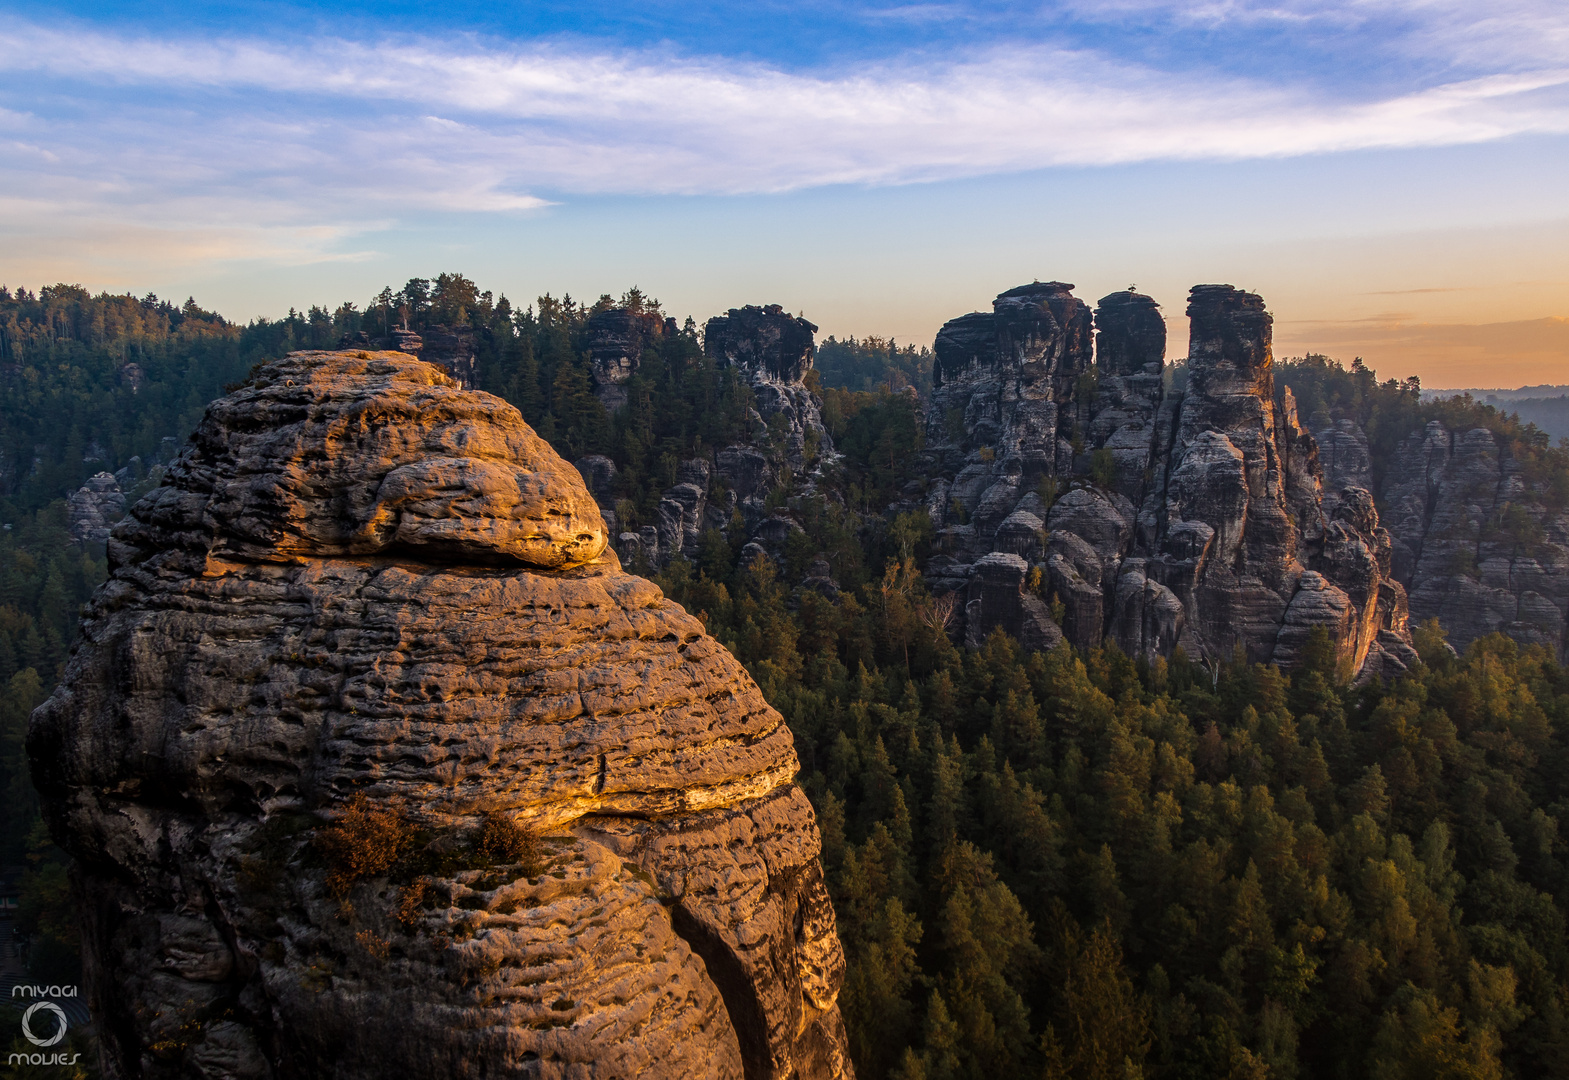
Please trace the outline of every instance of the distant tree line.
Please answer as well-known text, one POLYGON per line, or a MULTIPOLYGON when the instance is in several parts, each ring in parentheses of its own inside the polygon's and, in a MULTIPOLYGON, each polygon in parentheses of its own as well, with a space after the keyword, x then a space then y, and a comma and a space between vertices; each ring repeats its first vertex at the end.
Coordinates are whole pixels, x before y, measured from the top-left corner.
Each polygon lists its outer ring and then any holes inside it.
MULTIPOLYGON (((768 499, 799 524, 777 559, 743 560, 740 522, 707 533, 694 560, 676 559, 655 579, 741 658, 791 726, 824 837, 824 862, 850 964, 842 1003, 860 1076, 918 1078, 1488 1078, 1569 1075, 1569 847, 1569 674, 1544 652, 1494 635, 1455 657, 1431 624, 1416 635, 1422 667, 1396 684, 1343 685, 1322 635, 1290 675, 1265 665, 1132 661, 1111 647, 1027 654, 1000 633, 972 652, 949 639, 955 601, 931 595, 921 571, 933 540, 928 517, 895 505, 919 476, 920 402, 929 354, 889 342, 828 339, 818 355, 824 419, 836 448, 806 495, 786 477, 768 499)), ((370 300, 237 327, 195 306, 58 288, 0 295, 0 516, 13 527, 0 535, 0 784, 3 860, 28 864, 23 921, 35 934, 38 962, 58 970, 73 949, 64 863, 42 835, 21 749, 27 715, 59 678, 82 602, 104 575, 104 552, 70 544, 62 496, 95 471, 158 453, 164 436, 185 437, 208 400, 262 359, 396 326, 472 328, 481 387, 504 396, 570 460, 601 452, 618 464, 618 498, 629 522, 650 514, 682 461, 757 435, 749 386, 705 358, 696 324, 677 325, 638 290, 589 304, 546 296, 520 311, 454 273, 383 290, 370 300), (592 393, 586 323, 609 306, 641 311, 652 328, 624 409, 610 416, 592 393)), ((1423 403, 1414 381, 1380 383, 1368 369, 1312 357, 1280 366, 1303 411, 1355 416, 1367 431, 1376 463, 1428 419, 1493 429, 1554 490, 1569 495, 1569 459, 1533 427, 1474 402, 1423 403)))

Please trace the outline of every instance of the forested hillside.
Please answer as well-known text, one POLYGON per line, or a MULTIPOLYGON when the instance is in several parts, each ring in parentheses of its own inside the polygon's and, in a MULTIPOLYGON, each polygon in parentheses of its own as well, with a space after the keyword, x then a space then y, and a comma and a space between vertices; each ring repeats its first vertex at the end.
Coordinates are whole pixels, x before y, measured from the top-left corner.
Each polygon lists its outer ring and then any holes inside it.
MULTIPOLYGON (((1131 661, 1113 648, 1026 653, 999 632, 971 652, 949 640, 954 600, 933 597, 922 571, 933 533, 924 512, 887 509, 919 474, 919 392, 931 385, 930 353, 886 341, 829 340, 818 354, 823 419, 838 453, 808 487, 782 485, 768 497, 799 521, 779 560, 743 556, 744 529, 710 529, 697 559, 674 558, 655 579, 737 654, 790 724, 823 833, 824 859, 850 965, 842 1003, 861 1077, 1332 1077, 1522 1077, 1569 1075, 1569 850, 1560 834, 1569 811, 1569 675, 1545 649, 1487 636, 1456 657, 1433 624, 1416 634, 1421 666, 1398 684, 1344 685, 1322 634, 1290 675, 1264 664, 1131 661)), ((588 304, 546 296, 522 311, 453 274, 372 298, 240 328, 198 308, 62 288, 0 294, 0 511, 11 526, 0 540, 0 783, 4 783, 4 861, 31 860, 26 913, 53 964, 69 946, 63 869, 40 833, 20 747, 27 716, 57 680, 80 604, 105 572, 103 549, 69 542, 63 497, 94 473, 158 460, 167 436, 183 441, 207 401, 261 358, 395 325, 471 327, 479 387, 505 396, 569 460, 602 453, 616 463, 616 516, 630 526, 652 514, 683 460, 712 454, 747 432, 753 389, 705 357, 694 321, 675 322, 638 291, 588 304), (615 306, 647 314, 657 327, 615 415, 593 395, 584 329, 595 313, 615 306)), ((1355 415, 1379 460, 1428 419, 1491 429, 1554 490, 1569 498, 1569 458, 1538 432, 1474 402, 1421 402, 1415 387, 1311 357, 1278 366, 1304 414, 1355 415)))
POLYGON ((1376 372, 1355 359, 1349 368, 1320 354, 1278 362, 1276 369, 1280 381, 1294 393, 1301 415, 1353 419, 1368 436, 1373 482, 1381 488, 1385 474, 1402 440, 1436 420, 1452 431, 1486 428, 1524 465, 1527 477, 1546 483, 1550 502, 1559 508, 1569 503, 1569 449, 1527 418, 1513 411, 1516 403, 1486 404, 1468 396, 1424 399, 1417 379, 1379 381, 1376 372))

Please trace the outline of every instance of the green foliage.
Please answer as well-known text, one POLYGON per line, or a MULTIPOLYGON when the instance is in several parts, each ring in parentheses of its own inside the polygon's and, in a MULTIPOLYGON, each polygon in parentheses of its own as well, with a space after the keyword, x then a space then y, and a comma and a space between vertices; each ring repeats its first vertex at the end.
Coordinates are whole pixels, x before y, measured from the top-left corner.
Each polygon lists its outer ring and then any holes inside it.
POLYGON ((929 348, 910 345, 900 347, 892 340, 872 336, 859 340, 853 337, 840 340, 831 336, 818 345, 815 366, 823 387, 865 392, 884 391, 894 393, 910 386, 923 395, 931 390, 934 356, 929 348))
POLYGON ((1116 480, 1116 465, 1114 456, 1111 450, 1103 447, 1091 452, 1088 472, 1091 480, 1097 485, 1103 488, 1112 488, 1116 480))
POLYGON ((920 418, 918 399, 909 393, 859 392, 830 388, 823 391, 823 420, 836 449, 843 457, 842 466, 846 473, 838 481, 851 505, 865 513, 877 511, 900 496, 902 488, 912 480, 920 479, 918 453, 924 445, 924 433, 920 418))
POLYGON ((888 557, 882 574, 830 601, 790 591, 766 560, 738 574, 734 591, 689 568, 659 579, 746 663, 795 732, 804 785, 820 811, 825 865, 850 966, 842 1003, 860 1076, 988 1076, 1014 1069, 1056 1077, 1519 1076, 1557 1074, 1566 1042, 1569 958, 1564 916, 1569 867, 1560 818, 1569 811, 1569 675, 1544 651, 1492 636, 1455 658, 1434 626, 1416 634, 1425 666, 1396 685, 1347 688, 1331 642, 1309 642, 1305 663, 1289 679, 1273 667, 1235 662, 1209 670, 1183 659, 1137 665, 1112 648, 1027 655, 1001 634, 968 655, 952 648, 914 561, 888 557))
POLYGON ((517 406, 529 423, 571 462, 589 454, 604 454, 617 464, 616 489, 611 494, 624 527, 654 521, 661 493, 676 481, 675 471, 681 460, 712 456, 717 449, 746 440, 751 428, 747 414, 756 405, 751 390, 733 370, 719 368, 704 355, 694 322, 690 319, 680 328, 663 313, 658 302, 633 287, 617 301, 604 295, 591 307, 575 303, 569 295, 557 300, 547 294, 526 311, 514 313, 504 298, 491 308, 486 293, 469 312, 475 335, 480 388, 502 396, 517 406), (611 416, 593 393, 587 342, 587 322, 595 312, 619 306, 641 315, 651 331, 635 373, 624 385, 628 404, 611 416))
POLYGON ((199 308, 192 300, 179 307, 156 297, 91 295, 79 286, 59 285, 32 293, 0 289, 0 518, 14 524, 23 513, 39 510, 78 487, 92 472, 121 469, 134 454, 150 462, 165 437, 183 438, 195 427, 207 403, 261 360, 298 347, 329 346, 339 333, 323 308, 275 322, 260 320, 243 329, 199 308))

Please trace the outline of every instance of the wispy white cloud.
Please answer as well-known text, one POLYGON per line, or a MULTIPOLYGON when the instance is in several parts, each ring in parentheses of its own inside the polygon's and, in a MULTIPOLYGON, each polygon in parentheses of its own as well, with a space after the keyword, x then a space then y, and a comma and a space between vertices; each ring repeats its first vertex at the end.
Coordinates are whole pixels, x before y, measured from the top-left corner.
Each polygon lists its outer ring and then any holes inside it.
POLYGON ((527 205, 527 199, 499 193, 506 183, 617 192, 729 192, 777 190, 824 183, 890 183, 1065 165, 1100 165, 1159 159, 1239 158, 1477 142, 1527 132, 1569 132, 1569 64, 1460 80, 1373 100, 1322 100, 1305 91, 1238 80, 1166 74, 1083 51, 999 48, 956 62, 911 68, 884 64, 839 77, 789 73, 760 66, 668 55, 569 51, 559 47, 505 49, 472 40, 433 44, 393 41, 370 45, 332 40, 276 45, 259 41, 170 41, 21 26, 2 36, 0 71, 32 71, 91 84, 225 95, 200 104, 215 111, 191 133, 205 144, 212 123, 250 127, 268 163, 330 156, 345 143, 376 141, 423 174, 457 146, 422 156, 417 147, 450 138, 463 141, 455 169, 472 177, 451 194, 482 197, 483 208, 527 205), (288 123, 261 120, 268 112, 288 114, 288 123))
POLYGON ((1468 0, 1148 0, 1063 0, 1053 8, 1079 24, 1188 27, 1235 33, 1276 30, 1292 39, 1333 38, 1342 42, 1341 58, 1353 66, 1395 60, 1413 61, 1437 69, 1476 74, 1537 66, 1555 68, 1569 62, 1569 8, 1559 0, 1490 0, 1484 5, 1468 0))
MULTIPOLYGON (((1469 38, 1453 29, 1465 12, 1449 0, 1259 4, 1229 0, 1201 6, 1122 0, 1099 14, 1196 20, 1355 20, 1404 13, 1414 21, 1410 39, 1436 56, 1488 52, 1493 66, 1376 96, 1208 74, 1162 71, 1091 50, 1018 45, 973 49, 958 59, 885 61, 830 74, 658 51, 626 51, 557 42, 516 45, 466 36, 443 41, 160 37, 13 20, 0 22, 0 83, 14 104, 41 109, 23 90, 47 83, 51 101, 76 99, 91 106, 42 117, 0 109, 0 126, 27 138, 0 166, 0 181, 16 200, 83 218, 135 211, 148 228, 284 229, 283 251, 315 243, 322 254, 370 221, 427 210, 526 211, 581 193, 692 194, 771 192, 828 184, 896 184, 1063 166, 1098 166, 1157 160, 1241 159, 1484 142, 1521 134, 1569 132, 1569 14, 1530 0, 1500 0, 1533 31, 1525 44, 1494 15, 1471 17, 1469 38), (301 233, 327 222, 337 232, 301 233)), ((951 4, 881 8, 890 17, 947 18, 951 4)), ((13 234, 27 229, 0 206, 0 222, 13 234)))

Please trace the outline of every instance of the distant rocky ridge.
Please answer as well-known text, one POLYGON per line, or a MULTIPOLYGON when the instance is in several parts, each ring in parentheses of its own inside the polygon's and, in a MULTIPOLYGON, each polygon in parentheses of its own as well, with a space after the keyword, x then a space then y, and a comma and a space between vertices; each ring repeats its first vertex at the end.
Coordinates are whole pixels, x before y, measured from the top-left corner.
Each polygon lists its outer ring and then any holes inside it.
POLYGON ((67 498, 68 530, 73 540, 79 543, 106 543, 112 526, 124 515, 126 499, 114 474, 104 471, 95 474, 80 488, 67 498))
POLYGON ((1322 417, 1317 439, 1330 482, 1373 489, 1391 537, 1391 573, 1408 591, 1412 619, 1438 618, 1452 644, 1460 649, 1484 634, 1502 632, 1522 643, 1547 645, 1562 658, 1569 647, 1569 513, 1548 493, 1553 477, 1536 475, 1512 451, 1508 443, 1485 427, 1453 432, 1436 420, 1402 440, 1391 460, 1374 467, 1366 435, 1353 419, 1322 417))
POLYGON ((851 1074, 836 998, 844 966, 790 732, 737 661, 651 583, 622 572, 593 501, 578 477, 505 403, 404 354, 296 353, 263 366, 249 385, 213 403, 188 448, 110 536, 111 577, 95 596, 62 685, 34 715, 28 738, 35 779, 54 838, 76 858, 84 905, 86 979, 110 1075, 124 1077, 448 1077, 458 1075, 831 1077, 851 1074))
POLYGON ((938 333, 935 386, 925 421, 932 474, 926 504, 938 528, 939 550, 927 570, 935 588, 964 595, 964 633, 973 643, 998 626, 1041 648, 1064 638, 1088 648, 1109 637, 1134 656, 1168 656, 1179 646, 1195 659, 1228 659, 1239 649, 1252 660, 1292 664, 1314 627, 1326 628, 1348 674, 1395 674, 1411 663, 1405 590, 1392 572, 1393 543, 1365 486, 1326 487, 1314 439, 1302 429, 1289 391, 1277 398, 1272 374, 1271 321, 1260 297, 1222 285, 1194 287, 1188 309, 1192 330, 1185 388, 1173 389, 1164 364, 1164 325, 1154 299, 1131 291, 1103 297, 1094 313, 1064 283, 1047 281, 1000 293, 992 311, 954 318, 938 333))
MULTIPOLYGON (((1315 626, 1326 628, 1351 676, 1396 675, 1412 661, 1408 619, 1438 617, 1457 647, 1495 629, 1563 651, 1569 604, 1569 521, 1527 490, 1521 466, 1489 431, 1416 433, 1376 477, 1364 436, 1351 420, 1299 417, 1290 391, 1274 383, 1270 316, 1261 298, 1224 285, 1197 286, 1190 297, 1191 352, 1180 368, 1165 364, 1165 323, 1155 299, 1130 290, 1104 296, 1093 311, 1062 282, 1022 285, 999 295, 992 311, 953 318, 937 334, 933 393, 925 404, 927 481, 922 503, 938 528, 937 551, 925 570, 932 588, 962 598, 953 630, 974 645, 999 626, 1032 647, 1047 648, 1064 638, 1087 648, 1109 637, 1134 656, 1168 656, 1178 647, 1206 661, 1229 658, 1239 646, 1250 659, 1292 664, 1315 626)), ((775 307, 748 306, 710 320, 704 331, 708 355, 747 374, 760 404, 751 440, 682 464, 653 524, 634 532, 615 529, 622 558, 658 569, 678 552, 694 557, 704 533, 741 510, 753 554, 779 556, 796 526, 785 507, 767 511, 764 499, 781 481, 780 436, 788 468, 831 452, 817 397, 804 383, 812 364, 814 326, 775 307)), ((592 339, 597 394, 610 406, 656 323, 611 310, 592 339)), ((610 521, 614 466, 606 457, 576 463, 610 521)), ((803 587, 834 587, 809 576, 803 587)))
MULTIPOLYGON (((642 526, 638 531, 618 530, 612 496, 615 466, 608 457, 593 454, 575 463, 617 538, 616 547, 623 561, 658 569, 680 553, 692 558, 708 529, 725 529, 738 512, 750 537, 746 558, 765 553, 779 559, 786 537, 800 528, 783 509, 769 510, 764 500, 788 476, 796 493, 812 491, 811 466, 833 454, 832 441, 822 422, 820 397, 803 382, 813 365, 816 326, 773 305, 739 307, 707 321, 704 334, 705 353, 720 366, 735 369, 750 385, 756 400, 750 440, 717 450, 712 460, 695 458, 679 462, 677 481, 660 499, 657 523, 642 526)), ((592 315, 587 328, 596 396, 611 409, 626 402, 621 385, 636 372, 643 347, 658 333, 676 333, 673 321, 623 309, 612 309, 592 315)))
MULTIPOLYGON (((926 491, 891 509, 928 509, 940 535, 936 556, 925 569, 932 586, 963 598, 955 631, 974 643, 999 626, 1045 648, 1063 637, 1085 647, 1109 637, 1137 655, 1229 656, 1239 644, 1253 658, 1290 663, 1313 626, 1323 625, 1342 643, 1344 665, 1364 675, 1399 672, 1408 661, 1407 619, 1438 617, 1457 648, 1493 630, 1564 651, 1569 644, 1569 520, 1504 440, 1485 429, 1416 431, 1374 469, 1365 433, 1345 416, 1302 417, 1273 374, 1269 317, 1260 298, 1222 285, 1194 288, 1191 357, 1166 366, 1165 322, 1154 299, 1130 290, 1104 296, 1093 311, 1062 282, 1023 285, 999 295, 992 310, 953 318, 936 335, 934 388, 926 403, 926 491)), ((657 571, 678 554, 697 558, 707 531, 745 529, 747 559, 764 553, 779 561, 799 528, 787 498, 816 492, 820 468, 835 459, 812 382, 815 326, 774 305, 734 308, 704 326, 705 352, 746 379, 757 402, 746 437, 707 456, 682 460, 650 520, 634 530, 616 518, 616 465, 596 454, 576 461, 623 563, 657 571)), ((583 332, 595 394, 611 414, 622 408, 645 350, 678 331, 672 319, 635 306, 597 309, 583 332)), ((131 489, 100 474, 70 498, 72 536, 100 541, 131 489)), ((393 329, 398 345, 440 363, 463 385, 473 385, 473 334, 427 326, 424 336, 393 329)), ((837 587, 809 575, 807 588, 837 587)))
POLYGON ((125 466, 114 472, 102 471, 93 475, 76 491, 67 496, 67 531, 75 543, 106 544, 112 528, 124 515, 128 504, 162 481, 165 463, 172 461, 181 448, 174 437, 164 437, 150 467, 140 456, 132 456, 125 466))

